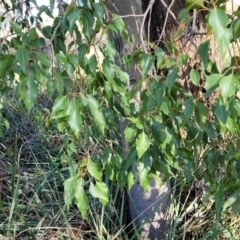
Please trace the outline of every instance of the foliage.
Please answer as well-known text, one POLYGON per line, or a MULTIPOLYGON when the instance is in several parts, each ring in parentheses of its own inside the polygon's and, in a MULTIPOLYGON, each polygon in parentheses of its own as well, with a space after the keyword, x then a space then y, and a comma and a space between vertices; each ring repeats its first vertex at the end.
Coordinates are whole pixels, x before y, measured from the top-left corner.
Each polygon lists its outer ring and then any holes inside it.
MULTIPOLYGON (((9 21, 11 37, 5 36, 1 37, 0 66, 1 96, 5 96, 10 91, 16 91, 21 105, 31 116, 39 95, 44 92, 54 99, 53 105, 45 108, 48 115, 42 116, 43 122, 50 124, 66 137, 61 158, 68 164, 70 176, 65 182, 65 203, 69 207, 74 200, 82 215, 86 218, 89 207, 88 192, 105 206, 109 203, 108 179, 118 184, 121 189, 132 186, 135 180, 132 167, 137 160, 140 184, 145 190, 148 186, 151 178, 159 170, 166 179, 180 177, 181 184, 195 180, 203 179, 210 186, 208 198, 214 197, 216 214, 231 207, 235 214, 239 211, 240 201, 239 194, 240 184, 239 151, 240 147, 239 130, 240 103, 238 98, 239 84, 239 55, 230 56, 221 70, 209 57, 209 39, 199 45, 197 51, 201 60, 201 72, 193 68, 188 75, 194 85, 200 86, 200 78, 203 78, 205 92, 198 97, 194 96, 178 82, 179 70, 186 63, 185 56, 175 51, 173 56, 163 55, 163 51, 156 46, 154 56, 139 49, 131 55, 122 56, 125 64, 137 64, 142 72, 142 76, 133 88, 129 88, 129 75, 116 65, 115 58, 119 55, 111 39, 99 42, 95 39, 102 39, 106 32, 118 33, 125 41, 131 41, 121 18, 116 15, 111 15, 111 20, 105 13, 105 3, 84 0, 81 5, 72 4, 60 10, 59 16, 53 17, 50 9, 31 1, 40 11, 35 18, 28 9, 25 18, 16 19, 2 16, 0 22, 9 21), (127 153, 120 144, 119 121, 120 115, 126 118, 125 136, 128 146, 127 153), (149 83, 140 95, 141 103, 139 107, 132 101, 144 82, 149 83), (79 147, 82 151, 81 162, 87 168, 76 167, 74 159, 79 147), (167 75, 163 77, 150 74, 154 67, 166 70, 167 75), (41 13, 47 14, 54 21, 44 26, 41 13), (98 151, 88 147, 93 143, 98 147, 101 142, 106 146, 98 151), (76 141, 68 141, 70 134, 76 141), (99 46, 100 52, 91 52, 99 46)), ((213 5, 204 6, 203 1, 187 1, 186 8, 187 12, 194 8, 207 10, 206 20, 207 24, 207 35, 214 35, 222 58, 226 56, 231 43, 238 43, 240 20, 239 10, 229 16, 221 5, 222 1, 218 1, 213 5)), ((174 39, 167 44, 174 49, 174 39)), ((0 127, 5 127, 7 120, 3 120, 0 127)), ((187 19, 180 19, 183 23, 187 19)), ((12 2, 11 8, 15 8, 12 2)))

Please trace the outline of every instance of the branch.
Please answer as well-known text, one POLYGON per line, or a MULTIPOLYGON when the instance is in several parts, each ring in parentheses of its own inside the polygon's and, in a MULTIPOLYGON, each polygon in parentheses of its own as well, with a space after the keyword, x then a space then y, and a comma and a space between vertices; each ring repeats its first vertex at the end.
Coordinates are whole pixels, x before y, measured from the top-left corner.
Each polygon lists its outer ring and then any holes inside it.
POLYGON ((163 0, 161 0, 161 2, 167 9, 167 13, 165 18, 164 23, 161 34, 159 38, 158 43, 160 42, 162 38, 164 33, 165 33, 165 29, 166 27, 169 14, 171 14, 171 16, 172 16, 174 20, 178 22, 178 21, 174 14, 171 10, 172 5, 174 4, 175 0, 172 0, 171 4, 168 6, 166 4, 163 0))
POLYGON ((152 8, 154 3, 155 3, 155 0, 150 0, 149 4, 144 14, 143 19, 143 20, 140 31, 140 39, 141 41, 145 52, 147 53, 147 51, 145 47, 145 44, 143 38, 143 32, 144 26, 147 16, 149 12, 152 8))

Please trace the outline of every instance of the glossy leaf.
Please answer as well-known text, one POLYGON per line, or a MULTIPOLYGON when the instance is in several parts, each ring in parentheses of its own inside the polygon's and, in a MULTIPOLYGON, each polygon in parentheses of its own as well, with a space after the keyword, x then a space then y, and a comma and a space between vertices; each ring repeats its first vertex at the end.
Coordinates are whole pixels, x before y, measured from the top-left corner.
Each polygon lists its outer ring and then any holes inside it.
POLYGON ((212 26, 217 43, 221 54, 222 58, 224 58, 229 46, 230 42, 232 38, 232 34, 229 28, 227 28, 227 25, 229 21, 229 19, 227 15, 223 10, 216 8, 212 9, 209 16, 209 24, 212 26))
POLYGON ((189 120, 191 116, 193 113, 195 106, 193 99, 188 99, 190 100, 185 101, 182 108, 183 108, 183 112, 186 118, 186 120, 189 120))
POLYGON ((218 86, 218 84, 219 84, 222 77, 224 77, 220 74, 212 74, 206 77, 206 81, 204 87, 207 91, 208 90, 214 87, 218 86))
POLYGON ((78 139, 80 136, 80 132, 82 125, 82 117, 81 117, 79 109, 73 108, 68 117, 67 121, 71 129, 74 133, 74 134, 78 139))
POLYGON ((94 118, 94 119, 97 124, 100 131, 104 134, 106 126, 105 118, 104 117, 103 113, 100 108, 98 101, 92 96, 91 95, 87 95, 86 98, 87 103, 89 107, 91 113, 94 118))
POLYGON ((207 41, 202 42, 199 46, 197 51, 200 56, 202 62, 205 68, 207 67, 207 66, 209 55, 208 56, 209 50, 209 45, 210 41, 209 40, 205 40, 207 41))
POLYGON ((131 126, 127 127, 126 127, 124 131, 125 138, 127 143, 130 143, 131 140, 135 138, 137 131, 137 129, 133 127, 129 127, 131 126))
POLYGON ((154 63, 154 57, 150 54, 144 54, 141 59, 140 64, 142 71, 143 75, 146 75, 149 71, 153 65, 154 63))
POLYGON ((94 185, 91 181, 89 191, 92 196, 99 199, 100 202, 104 205, 106 205, 108 202, 109 201, 108 196, 108 188, 106 184, 102 182, 98 182, 94 185))
POLYGON ((141 158, 146 151, 147 151, 151 144, 151 142, 148 136, 143 132, 139 134, 136 140, 136 146, 138 157, 141 158))
POLYGON ((22 30, 20 26, 19 25, 19 24, 15 23, 17 22, 12 21, 10 23, 11 27, 15 30, 13 31, 20 36, 22 36, 23 32, 22 34, 22 30))
POLYGON ((132 171, 128 173, 127 180, 127 185, 129 190, 132 188, 135 182, 134 180, 134 176, 132 172, 132 171))
POLYGON ((74 196, 76 200, 76 204, 84 220, 86 218, 89 205, 88 202, 88 198, 85 192, 83 187, 85 183, 84 179, 80 178, 75 182, 74 192, 74 196))
POLYGON ((154 97, 151 95, 149 96, 145 96, 143 100, 143 104, 142 107, 143 105, 143 110, 146 114, 152 109, 153 109, 156 104, 155 101, 154 97))
POLYGON ((15 54, 15 56, 18 61, 23 72, 23 73, 27 75, 28 73, 28 68, 29 56, 28 52, 25 47, 19 47, 15 54))
POLYGON ((58 118, 57 112, 58 113, 60 111, 65 109, 69 101, 67 97, 67 96, 60 95, 60 96, 56 98, 53 105, 51 117, 52 119, 57 118, 58 118))
POLYGON ((38 53, 38 57, 40 62, 48 68, 50 68, 51 64, 51 59, 46 55, 42 53, 38 53))
POLYGON ((178 71, 180 70, 176 67, 175 67, 171 69, 170 69, 167 76, 166 81, 166 85, 169 91, 170 91, 173 86, 177 80, 178 76, 178 71))
POLYGON ((186 5, 185 3, 186 8, 190 10, 192 9, 196 9, 203 8, 204 6, 204 1, 202 0, 186 0, 186 5))
POLYGON ((102 179, 102 173, 99 167, 99 165, 96 161, 95 163, 91 158, 88 158, 87 167, 89 174, 93 177, 99 181, 103 180, 102 179))
POLYGON ((194 85, 198 86, 199 84, 200 79, 200 75, 198 71, 195 69, 191 69, 190 74, 190 79, 194 85))
POLYGON ((29 112, 32 108, 34 106, 34 102, 38 94, 38 90, 37 85, 34 80, 30 78, 30 77, 23 74, 21 74, 20 77, 20 86, 18 92, 24 101, 24 103, 29 112))
POLYGON ((219 101, 214 108, 213 107, 214 113, 218 119, 218 120, 224 124, 226 124, 228 117, 228 113, 226 109, 226 106, 222 104, 219 101))
POLYGON ((97 2, 93 2, 92 5, 94 10, 94 14, 96 18, 97 18, 100 23, 102 23, 103 19, 104 12, 103 8, 101 4, 97 2))
POLYGON ((225 76, 221 79, 220 84, 221 93, 224 99, 226 100, 233 95, 234 95, 238 88, 238 85, 239 81, 236 75, 230 74, 232 75, 225 76))

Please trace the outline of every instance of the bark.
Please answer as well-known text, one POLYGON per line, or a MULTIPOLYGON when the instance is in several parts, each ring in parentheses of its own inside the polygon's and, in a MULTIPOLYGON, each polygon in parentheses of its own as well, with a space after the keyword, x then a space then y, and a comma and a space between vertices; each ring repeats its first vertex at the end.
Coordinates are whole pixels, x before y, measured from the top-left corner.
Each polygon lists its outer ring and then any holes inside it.
MULTIPOLYGON (((129 201, 132 219, 140 230, 140 235, 141 239, 163 239, 166 231, 168 223, 166 215, 170 205, 170 183, 169 181, 162 185, 160 185, 160 181, 152 180, 151 184, 145 193, 137 180, 136 184, 135 184, 130 191, 129 197, 130 201, 129 201)), ((110 4, 108 4, 108 9, 112 12, 116 12, 120 15, 130 15, 124 18, 123 19, 132 39, 132 43, 124 43, 119 36, 110 36, 115 42, 116 47, 122 56, 124 53, 132 54, 136 48, 141 47, 141 37, 140 39, 142 21, 143 17, 133 17, 133 15, 142 15, 142 8, 141 1, 121 0, 114 0, 114 7, 110 4)), ((137 80, 141 77, 140 73, 134 65, 131 69, 125 69, 128 73, 131 79, 137 80)), ((124 119, 120 116, 120 128, 123 148, 127 148, 124 136, 124 119)), ((120 60, 116 60, 118 65, 124 68, 120 60)), ((136 163, 134 167, 135 174, 137 175, 136 163)))

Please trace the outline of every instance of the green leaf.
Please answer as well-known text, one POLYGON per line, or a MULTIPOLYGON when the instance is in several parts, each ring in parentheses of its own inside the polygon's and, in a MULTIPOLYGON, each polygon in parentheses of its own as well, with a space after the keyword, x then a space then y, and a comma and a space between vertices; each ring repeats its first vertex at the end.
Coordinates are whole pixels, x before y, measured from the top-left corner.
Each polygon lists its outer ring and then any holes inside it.
POLYGON ((75 179, 73 176, 72 178, 68 178, 68 179, 64 181, 64 200, 68 210, 69 210, 69 208, 72 203, 73 198, 74 186, 75 179))
POLYGON ((197 108, 195 109, 195 113, 196 119, 198 123, 200 126, 205 124, 207 119, 209 109, 208 111, 208 109, 203 103, 199 102, 197 102, 197 108))
POLYGON ((86 218, 89 205, 88 203, 88 199, 83 187, 85 183, 84 179, 80 178, 76 181, 74 189, 74 196, 76 200, 76 204, 84 220, 86 218))
POLYGON ((29 113, 31 109, 34 105, 35 98, 36 98, 38 94, 38 90, 37 85, 34 80, 30 78, 30 77, 23 74, 21 74, 20 77, 20 86, 18 92, 23 99, 24 103, 28 110, 29 113))
POLYGON ((15 56, 20 65, 21 70, 22 68, 23 73, 27 75, 28 73, 28 68, 29 56, 28 52, 25 47, 19 47, 15 54, 15 56))
POLYGON ((106 126, 105 118, 104 117, 103 113, 100 109, 98 101, 92 96, 91 95, 87 95, 86 98, 87 103, 89 107, 91 113, 94 118, 94 119, 97 124, 100 131, 104 134, 106 126))
POLYGON ((105 76, 110 83, 114 77, 114 72, 112 70, 113 66, 112 65, 108 59, 104 59, 103 63, 102 64, 102 69, 105 76))
POLYGON ((229 19, 225 11, 222 10, 217 8, 212 9, 209 16, 209 23, 213 29, 216 40, 221 54, 222 58, 224 58, 229 46, 230 42, 232 38, 232 34, 231 31, 227 26, 229 19))
POLYGON ((147 150, 151 144, 150 140, 147 135, 143 132, 139 134, 137 139, 136 140, 136 147, 138 155, 138 156, 140 159, 147 150))
POLYGON ((78 8, 74 7, 73 7, 68 11, 67 15, 67 19, 69 23, 69 31, 71 35, 73 35, 73 31, 76 26, 76 22, 79 18, 80 20, 81 12, 78 8))
POLYGON ((82 118, 80 114, 80 111, 78 109, 74 108, 70 113, 68 117, 67 121, 72 131, 73 131, 75 136, 79 139, 80 135, 80 131, 82 126, 82 118))
POLYGON ((38 53, 38 57, 41 63, 44 65, 48 68, 50 68, 51 64, 51 60, 47 55, 42 53, 38 53))
POLYGON ((199 45, 198 49, 197 51, 200 56, 201 60, 202 61, 205 68, 207 67, 208 60, 209 56, 209 42, 211 41, 207 40, 205 41, 199 45))
POLYGON ((4 77, 6 73, 12 65, 13 63, 13 59, 14 61, 13 55, 9 54, 7 54, 1 57, 0 58, 0 78, 4 78, 4 77))
POLYGON ((101 4, 96 2, 95 3, 93 2, 92 4, 94 11, 93 10, 94 15, 98 20, 101 24, 103 20, 103 16, 104 12, 103 8, 101 4))
POLYGON ((214 87, 217 87, 220 81, 223 76, 220 74, 212 74, 206 77, 206 81, 204 87, 207 91, 208 90, 214 87))
POLYGON ((216 105, 213 109, 214 113, 218 119, 222 124, 226 124, 228 117, 228 113, 226 109, 226 106, 222 104, 219 102, 218 101, 216 105))
POLYGON ((38 35, 35 27, 34 27, 30 29, 28 33, 28 40, 31 41, 37 40, 39 37, 39 35, 38 35))
POLYGON ((233 36, 236 41, 239 37, 240 39, 240 17, 236 17, 238 18, 234 19, 232 26, 233 26, 233 36))
POLYGON ((102 182, 98 182, 94 185, 91 181, 89 191, 92 196, 99 199, 100 202, 104 205, 106 205, 107 204, 109 200, 108 199, 108 188, 106 184, 102 182))
POLYGON ((130 142, 133 138, 134 140, 137 132, 137 129, 133 127, 129 126, 130 127, 125 128, 124 132, 125 138, 127 143, 131 143, 130 142))
POLYGON ((135 183, 134 180, 134 176, 132 170, 130 173, 129 171, 127 178, 127 182, 128 190, 130 190, 134 184, 135 183))
POLYGON ((68 59, 67 56, 65 56, 62 52, 58 54, 55 54, 56 58, 63 64, 64 64, 64 65, 68 63, 68 59))
POLYGON ((225 125, 229 131, 233 134, 238 130, 238 125, 236 124, 236 120, 235 122, 232 118, 228 117, 227 120, 226 124, 225 125))
POLYGON ((141 119, 139 118, 126 118, 135 124, 137 125, 135 126, 139 129, 143 129, 143 125, 141 119))
POLYGON ((56 98, 54 102, 52 111, 51 116, 52 119, 58 118, 58 112, 65 109, 69 101, 69 98, 68 100, 67 96, 60 95, 60 96, 56 98))
POLYGON ((98 62, 97 64, 97 60, 95 54, 94 54, 89 58, 88 63, 89 61, 89 65, 91 72, 95 75, 96 74, 97 66, 98 62))
POLYGON ((103 180, 102 179, 102 173, 99 167, 99 164, 98 163, 91 160, 91 158, 88 158, 87 167, 89 174, 93 177, 99 181, 103 180))
POLYGON ((86 13, 82 15, 84 16, 81 16, 81 22, 83 27, 82 31, 83 33, 86 37, 88 41, 90 41, 93 35, 93 29, 94 21, 95 23, 94 17, 91 12, 86 11, 88 12, 84 12, 86 13))
POLYGON ((215 206, 217 213, 220 213, 221 212, 223 207, 224 191, 225 188, 223 180, 221 179, 218 185, 216 192, 214 193, 215 201, 215 206))
POLYGON ((193 9, 197 9, 202 8, 204 7, 204 3, 203 0, 186 0, 186 2, 185 7, 190 10, 193 9))
POLYGON ((166 86, 168 89, 170 91, 172 87, 175 83, 177 79, 178 75, 178 73, 179 69, 177 67, 173 67, 175 68, 170 69, 167 76, 166 81, 166 86))
POLYGON ((190 74, 190 79, 194 85, 198 86, 199 84, 200 79, 200 75, 198 71, 194 69, 191 69, 190 74))
POLYGON ((52 12, 53 12, 55 1, 56 0, 50 0, 50 6, 49 11, 52 12))
POLYGON ((226 102, 227 98, 228 98, 235 94, 235 93, 238 88, 238 83, 239 81, 236 75, 230 74, 232 75, 224 76, 225 77, 221 78, 220 85, 221 93, 223 97, 223 98, 226 102))
POLYGON ((148 96, 146 95, 143 100, 143 110, 145 114, 146 112, 146 114, 152 109, 153 109, 156 104, 155 105, 155 100, 153 96, 152 95, 148 96))
POLYGON ((186 120, 189 120, 191 116, 193 113, 195 106, 193 99, 189 99, 185 101, 183 105, 183 112, 186 118, 186 120))
POLYGON ((10 21, 10 24, 14 31, 17 35, 22 36, 23 32, 22 34, 22 29, 21 28, 16 22, 12 21, 10 21))
MULTIPOLYGON (((139 169, 139 175, 140 185, 144 190, 145 191, 147 190, 150 184, 151 180, 151 178, 149 176, 149 171, 146 169, 144 168, 140 171, 139 169)), ((143 167, 143 163, 139 162, 139 168, 142 168, 143 167)))
POLYGON ((141 59, 140 64, 142 70, 142 74, 145 76, 149 71, 153 65, 154 63, 154 57, 150 54, 144 54, 141 59))
POLYGON ((155 55, 157 59, 156 67, 159 69, 161 69, 161 68, 163 64, 162 65, 163 61, 164 55, 165 54, 163 50, 161 48, 157 47, 155 49, 155 55))

